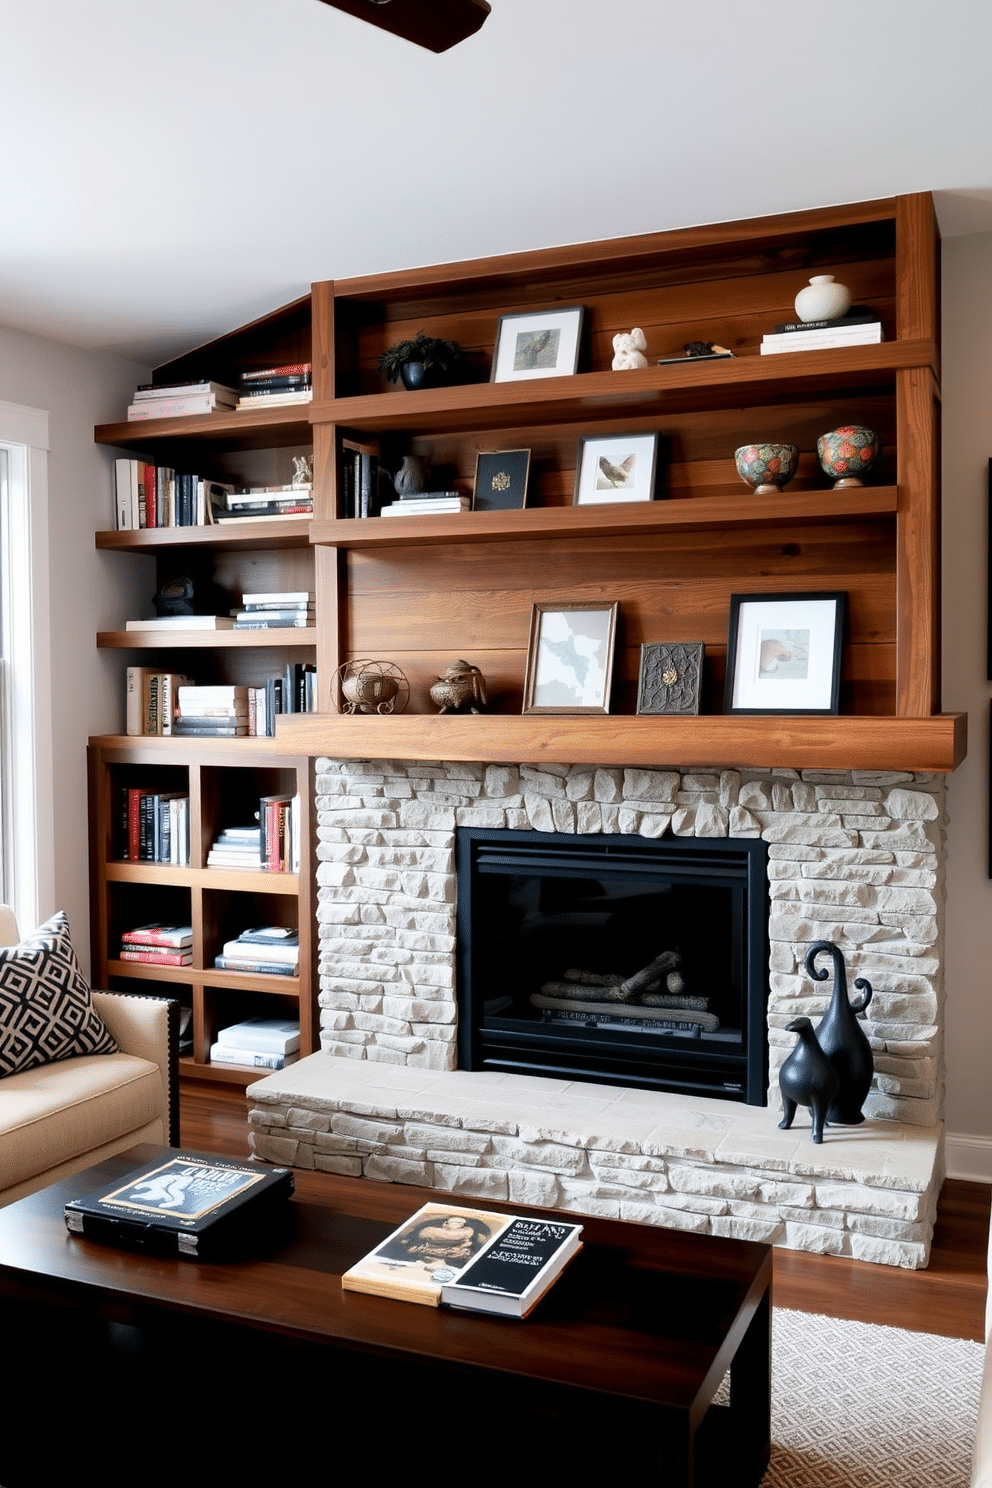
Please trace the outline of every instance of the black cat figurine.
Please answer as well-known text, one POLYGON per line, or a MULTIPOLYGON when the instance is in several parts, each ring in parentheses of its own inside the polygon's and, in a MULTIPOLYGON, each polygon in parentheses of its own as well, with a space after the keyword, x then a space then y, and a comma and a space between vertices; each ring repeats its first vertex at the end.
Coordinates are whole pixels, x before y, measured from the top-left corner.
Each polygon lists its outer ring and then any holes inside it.
POLYGON ((781 1067, 779 1077, 784 1115, 779 1127, 784 1130, 790 1128, 798 1105, 809 1107, 812 1113, 812 1141, 821 1143, 828 1110, 839 1089, 840 1081, 832 1063, 820 1047, 809 1018, 802 1015, 788 1024, 786 1029, 799 1034, 796 1045, 781 1067))

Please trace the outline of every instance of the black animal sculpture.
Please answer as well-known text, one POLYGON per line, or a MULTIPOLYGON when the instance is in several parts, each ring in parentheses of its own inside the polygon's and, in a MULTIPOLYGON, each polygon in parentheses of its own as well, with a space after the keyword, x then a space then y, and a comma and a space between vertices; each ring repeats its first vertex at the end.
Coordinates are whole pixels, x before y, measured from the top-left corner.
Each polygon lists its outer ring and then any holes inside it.
POLYGON ((806 972, 814 981, 823 981, 829 976, 828 970, 815 968, 816 957, 823 951, 833 958, 835 982, 830 1005, 815 1031, 818 1042, 838 1075, 839 1087, 827 1111, 827 1123, 837 1125, 856 1125, 864 1121, 862 1108, 870 1087, 874 1069, 871 1047, 857 1017, 865 1012, 873 996, 871 984, 863 978, 857 978, 854 985, 865 994, 855 1005, 849 1002, 845 960, 840 948, 830 942, 820 941, 809 946, 805 959, 806 972))
POLYGON ((779 1078, 784 1114, 779 1129, 790 1129, 798 1105, 809 1107, 812 1113, 812 1141, 821 1144, 828 1109, 839 1088, 839 1077, 831 1062, 819 1045, 810 1019, 804 1015, 790 1022, 786 1029, 799 1034, 796 1045, 781 1067, 779 1078))

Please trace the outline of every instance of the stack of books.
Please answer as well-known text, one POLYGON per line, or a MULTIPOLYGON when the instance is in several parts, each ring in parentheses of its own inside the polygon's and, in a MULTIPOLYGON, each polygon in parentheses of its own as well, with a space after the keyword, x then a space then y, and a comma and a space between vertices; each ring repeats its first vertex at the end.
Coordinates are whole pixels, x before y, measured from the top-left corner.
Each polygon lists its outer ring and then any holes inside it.
POLYGON ((182 417, 206 414, 216 410, 233 409, 240 403, 237 390, 208 380, 156 385, 152 384, 140 385, 134 395, 134 400, 127 410, 127 421, 132 422, 152 419, 182 417))
POLYGON ((264 684, 247 687, 248 707, 248 734, 255 736, 275 736, 276 719, 280 714, 316 711, 317 701, 317 673, 313 663, 287 663, 282 676, 271 676, 264 684))
POLYGON ((282 1069, 299 1057, 300 1043, 300 1024, 290 1019, 254 1017, 219 1030, 216 1041, 211 1048, 211 1061, 215 1063, 242 1065, 255 1068, 282 1069))
POLYGON ((239 491, 228 490, 224 493, 223 504, 214 506, 214 521, 221 525, 244 521, 274 521, 288 518, 311 519, 313 512, 313 485, 290 485, 254 487, 239 491))
POLYGON ((297 931, 278 926, 271 926, 245 930, 237 939, 225 943, 221 954, 215 957, 214 965, 217 969, 269 975, 296 976, 298 971, 299 940, 297 931))
POLYGON ((153 922, 121 933, 120 960, 162 966, 188 966, 192 964, 193 931, 191 926, 153 922))
POLYGON ((311 591, 263 591, 243 594, 242 609, 234 612, 236 629, 307 628, 315 624, 315 594, 311 591))
POLYGON ((117 530, 133 530, 158 527, 195 526, 211 523, 213 506, 223 503, 232 486, 190 473, 176 472, 172 467, 158 466, 137 459, 121 457, 115 461, 115 519, 117 530))
POLYGON ((280 406, 305 403, 312 401, 312 365, 309 361, 242 373, 240 396, 237 400, 238 409, 255 409, 268 406, 280 406))
POLYGON ((177 704, 176 700, 179 687, 191 684, 193 679, 185 675, 172 672, 160 672, 147 667, 128 666, 126 677, 126 731, 129 736, 163 736, 172 734, 177 704))
POLYGON ((122 857, 126 860, 160 862, 183 866, 189 863, 189 797, 179 791, 163 792, 137 787, 123 787, 121 799, 121 821, 123 840, 122 857))
POLYGON ((404 497, 383 507, 381 513, 382 517, 400 517, 455 513, 471 510, 471 498, 454 491, 421 493, 404 497))
POLYGON ((173 734, 185 737, 234 737, 248 734, 248 689, 243 686, 222 684, 210 686, 180 686, 177 693, 178 711, 173 723, 173 734))
POLYGON ((207 859, 207 866, 213 868, 231 868, 259 870, 262 866, 261 853, 261 827, 251 826, 224 828, 211 846, 207 859))
POLYGON ((884 338, 881 321, 876 313, 866 308, 850 310, 843 318, 810 322, 791 322, 776 324, 774 332, 764 335, 760 349, 762 355, 778 353, 881 343, 884 338))

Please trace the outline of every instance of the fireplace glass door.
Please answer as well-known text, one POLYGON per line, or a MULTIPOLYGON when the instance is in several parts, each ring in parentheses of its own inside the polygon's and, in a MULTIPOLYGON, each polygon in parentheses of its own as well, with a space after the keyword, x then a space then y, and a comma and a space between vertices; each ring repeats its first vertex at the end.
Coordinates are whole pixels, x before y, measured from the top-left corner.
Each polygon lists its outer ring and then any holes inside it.
POLYGON ((459 829, 457 846, 459 1067, 529 1073, 689 1092, 763 1105, 767 1081, 767 876, 765 843, 755 839, 662 839, 459 829))

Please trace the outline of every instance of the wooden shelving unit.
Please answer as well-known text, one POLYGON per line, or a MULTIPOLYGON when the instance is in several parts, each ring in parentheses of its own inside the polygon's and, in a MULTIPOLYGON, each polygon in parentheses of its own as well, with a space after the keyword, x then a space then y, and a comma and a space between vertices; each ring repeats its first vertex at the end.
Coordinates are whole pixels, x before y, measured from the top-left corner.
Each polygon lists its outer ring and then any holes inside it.
POLYGON ((306 756, 277 756, 267 739, 189 741, 108 736, 91 739, 88 753, 91 830, 91 903, 94 973, 102 986, 147 992, 150 983, 159 984, 193 1009, 193 1053, 180 1061, 184 1075, 244 1084, 258 1075, 243 1068, 211 1066, 208 1052, 220 1026, 253 1013, 299 1010, 302 1048, 310 1050, 316 1046, 315 979, 315 920, 311 863, 314 842, 312 761, 306 756), (221 827, 247 823, 261 794, 298 793, 303 803, 300 873, 208 868, 206 856, 221 827), (176 789, 178 784, 190 794, 190 866, 127 861, 122 858, 121 794, 129 787, 176 789), (291 977, 215 971, 212 960, 225 942, 252 924, 281 924, 300 929, 299 975, 291 977), (193 926, 193 964, 176 969, 122 961, 117 955, 122 930, 160 918, 193 926))
POLYGON ((98 636, 98 646, 165 658, 212 681, 253 682, 288 656, 317 654, 322 713, 281 718, 275 740, 209 741, 98 739, 92 745, 95 976, 146 982, 112 956, 121 915, 163 893, 188 902, 197 934, 195 975, 160 980, 190 988, 198 1019, 195 1073, 229 1079, 203 1062, 213 1024, 227 997, 299 998, 307 1049, 314 1047, 313 866, 279 887, 205 870, 206 838, 216 827, 209 781, 224 769, 256 781, 282 769, 308 785, 313 756, 372 758, 953 770, 965 753, 965 718, 939 712, 939 363, 936 225, 930 196, 922 195, 313 285, 312 294, 157 370, 160 382, 206 377, 233 384, 241 371, 310 359, 315 373, 312 405, 98 427, 97 441, 215 477, 263 483, 286 479, 292 452, 314 453, 314 521, 96 534, 101 550, 154 557, 160 577, 184 562, 200 565, 223 589, 316 588, 317 632, 161 634, 112 628, 98 636), (839 589, 849 595, 839 718, 721 716, 730 594, 839 589), (411 451, 428 459, 444 486, 470 494, 480 450, 531 448, 529 503, 524 511, 361 521, 341 517, 342 441, 359 439, 392 458, 411 451), (554 599, 617 598, 622 618, 611 716, 589 719, 519 714, 532 603, 554 599), (115 861, 113 791, 124 778, 187 771, 202 841, 188 870, 115 861), (296 988, 231 984, 211 967, 218 928, 256 896, 272 916, 296 912, 311 949, 296 988), (760 356, 761 335, 792 315, 793 298, 814 273, 834 273, 881 316, 885 338, 879 345, 760 356), (586 307, 579 373, 572 377, 495 385, 487 380, 500 315, 576 303, 586 307), (576 508, 571 499, 580 436, 657 430, 663 459, 654 503, 576 508), (694 719, 636 717, 635 696, 641 643, 703 640, 707 652, 702 715, 694 719), (412 392, 389 390, 375 367, 384 348, 421 330, 462 343, 477 379, 460 387, 412 392), (330 711, 329 678, 344 659, 381 658, 401 666, 411 682, 411 709, 398 717, 342 718, 330 711), (816 461, 816 436, 847 422, 877 429, 884 450, 869 487, 832 491, 816 461), (797 476, 781 495, 757 498, 736 477, 735 447, 764 439, 794 442, 802 451, 797 476), (437 717, 428 699, 429 682, 460 655, 484 670, 492 707, 483 717, 437 717), (637 323, 647 332, 651 366, 635 372, 612 372, 612 335, 637 323), (730 360, 657 366, 691 340, 715 341, 735 352, 730 360))

